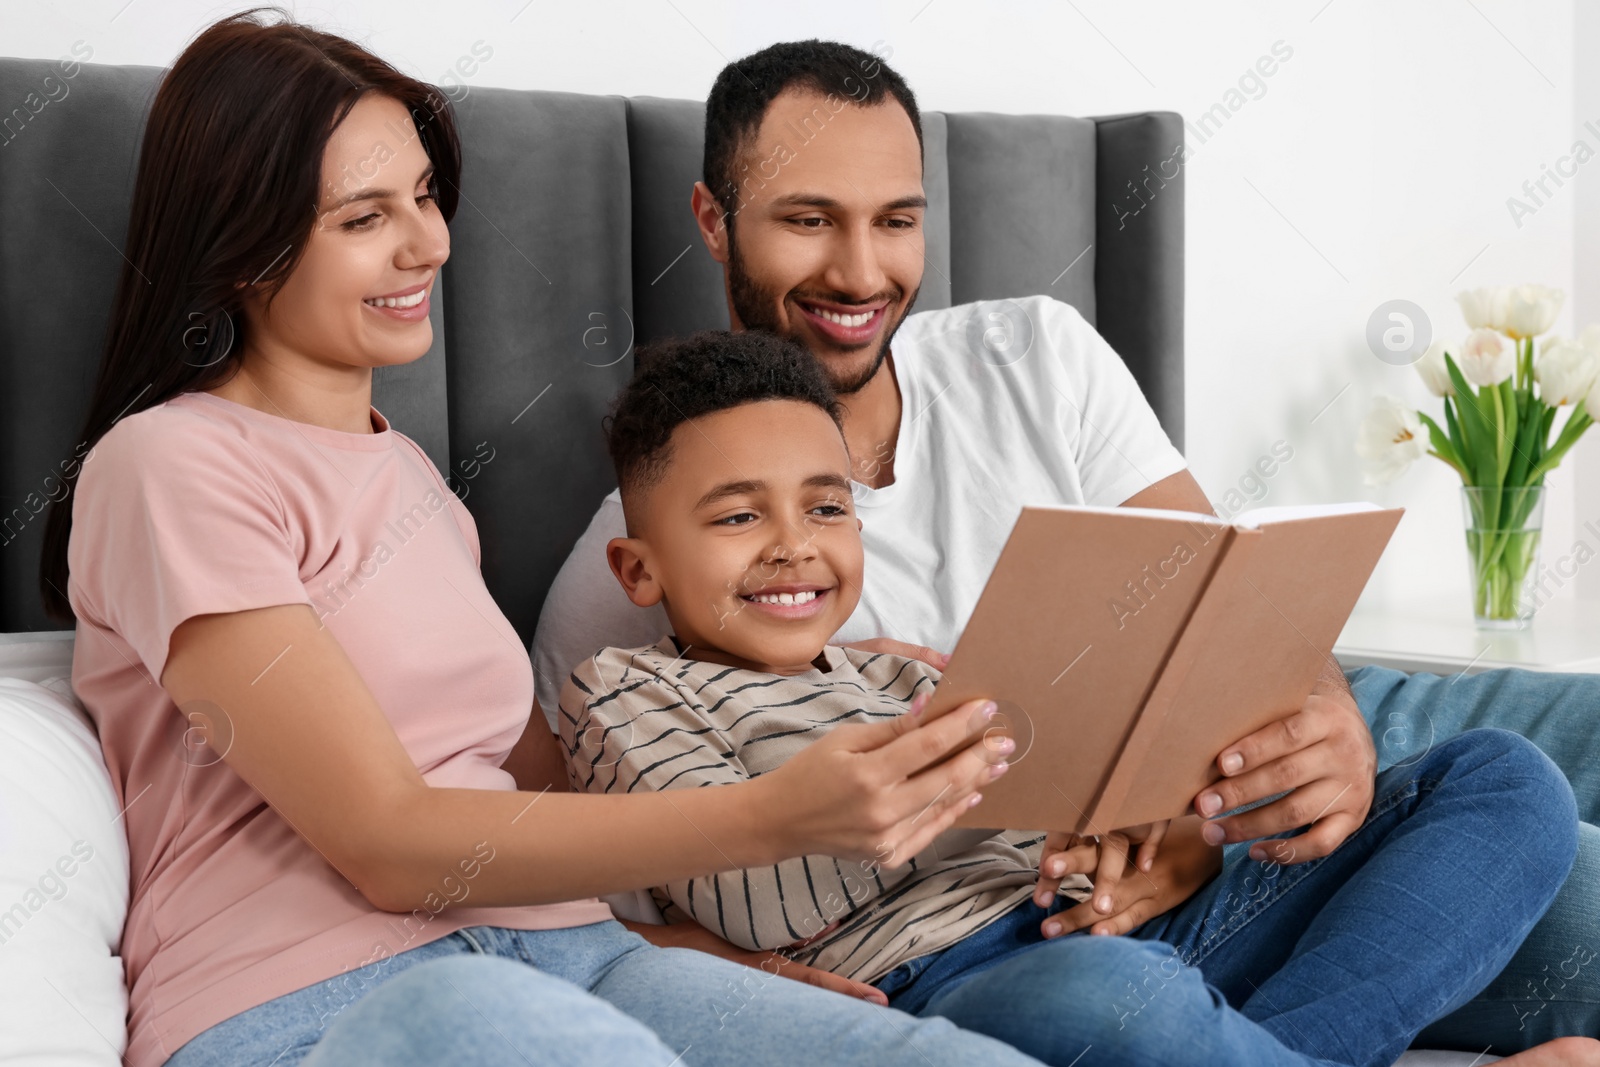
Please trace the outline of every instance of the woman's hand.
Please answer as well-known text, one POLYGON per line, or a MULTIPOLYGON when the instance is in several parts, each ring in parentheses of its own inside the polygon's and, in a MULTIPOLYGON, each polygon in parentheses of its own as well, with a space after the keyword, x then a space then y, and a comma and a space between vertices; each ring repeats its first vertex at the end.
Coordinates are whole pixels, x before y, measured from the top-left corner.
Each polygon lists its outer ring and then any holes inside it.
MULTIPOLYGON (((621 920, 625 926, 658 946, 690 948, 786 978, 885 1006, 889 1004, 886 995, 873 986, 791 960, 775 952, 752 952, 734 945, 694 922, 682 922, 665 925, 637 923, 621 920)), ((791 947, 800 947, 829 932, 838 925, 836 921, 813 936, 791 947)))
POLYGON ((871 860, 889 868, 915 856, 982 798, 978 791, 1007 771, 1006 756, 1016 747, 1010 738, 987 738, 987 727, 996 710, 992 701, 974 700, 929 722, 922 717, 930 696, 917 696, 907 714, 877 723, 845 725, 832 730, 777 769, 752 780, 750 785, 761 790, 757 824, 790 836, 784 855, 823 854, 854 860, 871 860))
POLYGON ((1222 869, 1222 848, 1206 844, 1200 832, 1203 821, 1191 815, 1103 836, 1098 844, 1093 836, 1067 841, 1076 835, 1049 835, 1040 859, 1041 876, 1034 900, 1046 907, 1067 874, 1095 872, 1093 898, 1045 920, 1041 929, 1048 940, 1089 926, 1092 934, 1123 934, 1189 899, 1222 869), (1129 843, 1140 843, 1134 875, 1122 880, 1129 843), (1099 869, 1115 868, 1118 876, 1105 883, 1099 869), (1100 907, 1105 896, 1111 896, 1110 906, 1100 907))

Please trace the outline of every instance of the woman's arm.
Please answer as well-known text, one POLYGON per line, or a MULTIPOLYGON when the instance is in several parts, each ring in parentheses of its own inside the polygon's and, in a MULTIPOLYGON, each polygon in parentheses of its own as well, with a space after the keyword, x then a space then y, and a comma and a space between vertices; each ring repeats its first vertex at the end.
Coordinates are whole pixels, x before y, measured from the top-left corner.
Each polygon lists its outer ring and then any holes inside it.
POLYGON ((775 772, 745 783, 683 792, 617 796, 428 787, 344 650, 304 603, 189 618, 174 630, 160 683, 233 769, 378 908, 406 912, 438 898, 442 882, 491 847, 494 862, 482 862, 470 899, 475 906, 539 904, 586 898, 816 852, 868 859, 887 847, 909 855, 919 851, 971 804, 975 789, 991 779, 981 737, 966 735, 967 716, 943 716, 928 723, 904 715, 878 724, 838 729, 775 772), (954 758, 929 766, 945 753, 963 748, 954 758))
MULTIPOLYGON (((560 715, 562 746, 572 753, 572 780, 589 793, 638 795, 659 792, 678 796, 734 787, 761 779, 745 765, 743 747, 724 733, 689 687, 647 675, 611 691, 585 666, 572 675, 580 685, 567 688, 560 715)), ((886 868, 887 854, 861 862, 842 862, 827 855, 790 856, 771 864, 708 873, 694 878, 666 880, 657 887, 685 915, 720 938, 750 952, 767 952, 817 937, 840 917, 861 909, 917 872, 908 861, 886 868)), ((727 722, 758 714, 742 699, 731 694, 714 701, 727 722)), ((787 728, 793 721, 781 717, 760 719, 762 732, 787 728)), ((924 692, 911 703, 912 715, 927 705, 930 695, 924 692)))
POLYGON ((547 788, 554 792, 568 791, 570 787, 564 761, 556 736, 548 730, 545 717, 535 696, 528 725, 501 767, 512 775, 520 790, 539 792, 547 788))

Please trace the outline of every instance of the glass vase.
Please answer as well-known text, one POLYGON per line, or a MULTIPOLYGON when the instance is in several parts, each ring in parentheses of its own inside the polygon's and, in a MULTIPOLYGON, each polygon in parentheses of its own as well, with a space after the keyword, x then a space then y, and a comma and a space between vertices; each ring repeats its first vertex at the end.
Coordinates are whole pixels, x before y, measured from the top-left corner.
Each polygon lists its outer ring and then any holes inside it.
POLYGON ((1524 487, 1462 487, 1463 505, 1474 613, 1477 627, 1488 630, 1519 630, 1529 626, 1537 606, 1534 593, 1538 570, 1537 562, 1542 525, 1543 485, 1524 487))

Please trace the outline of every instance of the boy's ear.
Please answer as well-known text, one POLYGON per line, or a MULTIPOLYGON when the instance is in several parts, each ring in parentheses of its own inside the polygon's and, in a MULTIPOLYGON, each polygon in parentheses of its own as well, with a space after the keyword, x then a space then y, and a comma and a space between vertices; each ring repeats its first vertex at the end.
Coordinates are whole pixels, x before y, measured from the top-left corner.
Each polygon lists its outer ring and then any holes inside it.
POLYGON ((606 553, 609 566, 631 601, 638 607, 651 607, 663 599, 663 591, 652 573, 648 558, 648 547, 642 539, 628 537, 613 539, 607 543, 606 553))

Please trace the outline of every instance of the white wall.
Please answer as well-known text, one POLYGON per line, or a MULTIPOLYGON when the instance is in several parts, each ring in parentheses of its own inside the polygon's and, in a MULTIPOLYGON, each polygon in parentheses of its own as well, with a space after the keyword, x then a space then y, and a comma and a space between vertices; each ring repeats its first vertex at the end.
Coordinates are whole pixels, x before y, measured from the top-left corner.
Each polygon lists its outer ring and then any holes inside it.
MULTIPOLYGON (((1453 292, 1481 284, 1540 281, 1570 293, 1558 329, 1566 333, 1600 318, 1600 252, 1574 236, 1600 233, 1600 162, 1592 163, 1518 227, 1505 203, 1582 136, 1600 150, 1600 136, 1582 131, 1585 118, 1600 124, 1600 71, 1575 72, 1575 58, 1600 44, 1600 10, 1563 0, 1417 0, 1401 5, 1368 0, 1196 4, 1178 1, 974 4, 948 0, 793 2, 462 0, 443 6, 421 0, 327 0, 293 6, 300 18, 358 39, 412 73, 436 81, 479 40, 494 52, 467 84, 700 98, 724 62, 780 39, 820 36, 892 48, 892 60, 929 109, 1084 114, 1164 107, 1196 118, 1228 95, 1261 56, 1291 51, 1207 139, 1191 131, 1188 195, 1188 456, 1201 485, 1217 500, 1280 438, 1296 455, 1271 479, 1266 504, 1365 498, 1410 509, 1368 596, 1395 599, 1431 593, 1466 597, 1456 475, 1432 459, 1387 489, 1362 485, 1351 442, 1372 395, 1386 391, 1437 411, 1411 370, 1380 363, 1363 340, 1368 316, 1383 301, 1402 297, 1422 305, 1440 334, 1464 333, 1453 292)), ((195 31, 239 5, 170 0, 99 0, 23 6, 8 1, 0 20, 0 52, 54 58, 84 39, 98 62, 168 64, 195 31)), ((1584 518, 1600 524, 1600 432, 1584 447, 1583 495, 1577 496, 1573 460, 1557 473, 1547 517, 1547 560, 1570 550, 1584 518)), ((1586 596, 1600 597, 1599 565, 1579 575, 1586 596)))
MULTIPOLYGON (((1574 321, 1581 323, 1600 321, 1600 234, 1600 159, 1585 166, 1573 182, 1574 220, 1574 321)), ((1593 61, 1594 47, 1600 40, 1600 4, 1588 2, 1575 4, 1574 56, 1581 57, 1574 65, 1574 92, 1573 139, 1581 138, 1592 147, 1600 148, 1600 70, 1593 61)), ((1600 529, 1600 432, 1592 429, 1575 452, 1577 534, 1593 548, 1600 549, 1600 540, 1584 527, 1591 520, 1600 529)), ((1600 566, 1588 566, 1577 575, 1577 596, 1587 600, 1600 600, 1600 566)))

